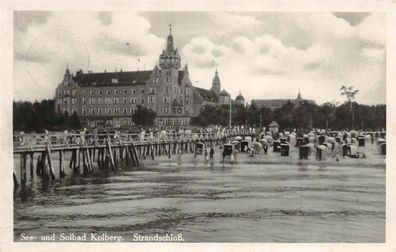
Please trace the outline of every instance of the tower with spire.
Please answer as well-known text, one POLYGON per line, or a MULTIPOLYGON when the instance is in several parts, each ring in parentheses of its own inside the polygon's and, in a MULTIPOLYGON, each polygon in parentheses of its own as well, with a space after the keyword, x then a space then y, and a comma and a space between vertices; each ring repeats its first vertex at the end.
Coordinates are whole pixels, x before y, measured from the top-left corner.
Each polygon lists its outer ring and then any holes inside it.
POLYGON ((245 99, 242 95, 240 90, 239 89, 239 94, 235 99, 235 103, 240 105, 243 106, 245 105, 245 99))
POLYGON ((302 98, 300 88, 297 96, 297 97, 295 101, 295 103, 298 107, 302 102, 303 104, 304 99, 302 98))
POLYGON ((180 69, 181 65, 180 58, 180 56, 177 49, 174 48, 173 38, 171 25, 169 25, 169 34, 167 38, 167 42, 166 49, 164 49, 159 57, 159 65, 161 69, 180 69))
POLYGON ((219 77, 217 67, 215 71, 215 76, 213 77, 211 90, 217 95, 219 95, 221 90, 221 84, 220 79, 219 77))

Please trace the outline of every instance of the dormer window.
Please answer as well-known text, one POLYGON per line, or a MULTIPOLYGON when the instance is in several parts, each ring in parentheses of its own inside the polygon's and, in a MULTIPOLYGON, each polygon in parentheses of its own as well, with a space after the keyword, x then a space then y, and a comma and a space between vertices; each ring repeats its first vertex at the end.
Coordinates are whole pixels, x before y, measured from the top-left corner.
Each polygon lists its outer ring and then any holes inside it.
POLYGON ((118 79, 117 78, 113 78, 111 81, 111 83, 116 84, 118 83, 118 79))

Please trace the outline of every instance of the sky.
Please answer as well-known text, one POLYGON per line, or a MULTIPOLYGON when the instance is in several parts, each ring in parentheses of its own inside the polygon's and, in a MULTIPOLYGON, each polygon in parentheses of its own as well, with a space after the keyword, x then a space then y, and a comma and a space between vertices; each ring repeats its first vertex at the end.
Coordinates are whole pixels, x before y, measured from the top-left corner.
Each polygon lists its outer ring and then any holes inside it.
POLYGON ((341 85, 352 86, 359 91, 355 101, 367 104, 384 104, 386 100, 386 46, 385 42, 386 18, 385 13, 322 13, 300 12, 69 12, 18 11, 14 13, 14 100, 27 100, 32 101, 53 98, 56 86, 61 82, 67 65, 73 73, 79 70, 96 72, 111 71, 129 71, 153 69, 165 45, 169 30, 168 24, 172 24, 172 31, 174 42, 180 53, 183 65, 188 64, 191 80, 194 86, 210 88, 216 67, 218 70, 222 86, 234 97, 240 93, 249 101, 253 99, 295 99, 300 89, 303 98, 315 100, 319 104, 326 102, 341 102, 346 99, 339 94, 341 85))

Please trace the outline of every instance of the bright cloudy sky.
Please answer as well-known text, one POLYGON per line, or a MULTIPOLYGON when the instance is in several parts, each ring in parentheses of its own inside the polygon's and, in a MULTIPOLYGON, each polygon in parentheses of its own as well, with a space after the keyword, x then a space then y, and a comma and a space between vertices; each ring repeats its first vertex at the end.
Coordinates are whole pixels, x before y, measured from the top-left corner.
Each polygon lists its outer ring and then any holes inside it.
POLYGON ((33 12, 15 12, 14 24, 14 99, 34 101, 53 97, 56 86, 62 79, 67 63, 72 72, 82 69, 96 72, 120 70, 152 69, 165 45, 165 40, 168 33, 168 24, 171 23, 176 47, 180 50, 183 64, 188 63, 192 83, 196 86, 210 88, 214 73, 213 60, 218 69, 222 85, 234 98, 240 91, 248 101, 252 99, 295 98, 300 88, 303 98, 313 99, 320 103, 328 101, 343 101, 339 89, 341 85, 353 86, 361 91, 356 98, 358 102, 372 104, 385 103, 386 77, 385 60, 385 15, 381 13, 333 13, 211 12, 33 12))

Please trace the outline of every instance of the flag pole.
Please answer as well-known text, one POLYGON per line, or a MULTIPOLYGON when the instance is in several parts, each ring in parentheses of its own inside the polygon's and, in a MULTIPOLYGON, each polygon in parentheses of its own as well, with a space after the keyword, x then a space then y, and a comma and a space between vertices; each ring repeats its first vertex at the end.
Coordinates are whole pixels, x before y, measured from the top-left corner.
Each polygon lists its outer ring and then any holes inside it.
POLYGON ((231 128, 231 124, 232 120, 231 115, 232 114, 231 111, 231 96, 230 96, 229 111, 229 128, 231 128))

